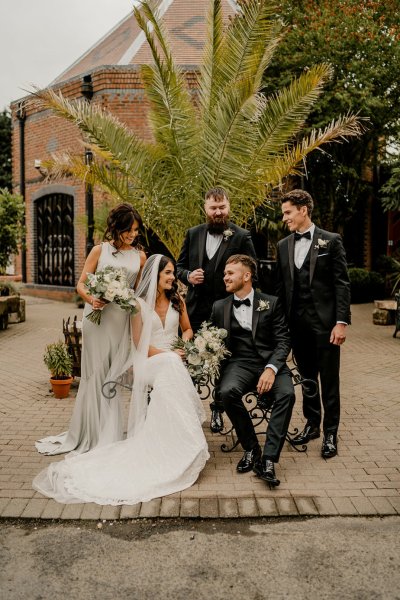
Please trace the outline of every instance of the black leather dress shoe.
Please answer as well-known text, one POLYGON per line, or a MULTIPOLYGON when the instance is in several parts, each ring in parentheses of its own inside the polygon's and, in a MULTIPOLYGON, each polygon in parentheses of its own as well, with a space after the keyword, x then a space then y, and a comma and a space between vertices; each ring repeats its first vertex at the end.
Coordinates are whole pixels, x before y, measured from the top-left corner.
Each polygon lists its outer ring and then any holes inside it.
POLYGON ((324 437, 321 454, 323 458, 329 458, 333 457, 337 455, 337 444, 336 435, 332 433, 328 434, 325 434, 324 437))
POLYGON ((320 437, 320 428, 307 423, 302 432, 301 432, 292 439, 292 443, 295 445, 300 445, 305 444, 309 441, 320 437))
POLYGON ((261 450, 258 445, 250 451, 245 451, 242 458, 237 465, 237 471, 240 473, 244 473, 248 472, 252 470, 255 463, 260 460, 261 456, 261 450))
POLYGON ((224 426, 223 421, 222 413, 216 409, 212 410, 211 417, 210 428, 213 433, 218 433, 222 431, 224 426))
POLYGON ((275 487, 280 486, 280 480, 277 479, 275 473, 274 462, 264 457, 255 463, 253 470, 258 477, 266 481, 270 486, 275 487))

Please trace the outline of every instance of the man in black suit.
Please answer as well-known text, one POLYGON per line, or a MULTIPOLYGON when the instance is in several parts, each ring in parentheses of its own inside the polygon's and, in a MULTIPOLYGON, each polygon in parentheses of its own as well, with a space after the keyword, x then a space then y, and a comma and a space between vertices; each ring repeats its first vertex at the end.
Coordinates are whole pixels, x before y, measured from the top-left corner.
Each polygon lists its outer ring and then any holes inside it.
MULTIPOLYGON (((204 207, 207 223, 188 229, 177 263, 177 276, 188 288, 186 299, 187 308, 192 328, 195 332, 199 329, 203 321, 209 320, 213 303, 217 300, 227 296, 223 276, 225 263, 229 256, 239 253, 255 257, 255 251, 249 232, 237 226, 229 221, 230 204, 226 192, 221 188, 213 188, 206 193, 204 207)), ((222 406, 214 401, 210 406, 212 411, 210 428, 214 433, 223 430, 222 406)))
POLYGON ((243 255, 233 255, 226 261, 224 278, 226 289, 231 295, 214 303, 210 321, 215 325, 228 331, 226 343, 231 354, 223 363, 220 377, 217 387, 217 392, 234 427, 239 440, 244 450, 244 454, 237 466, 237 472, 242 473, 254 470, 258 476, 268 482, 272 486, 277 486, 281 482, 276 478, 274 464, 278 462, 287 432, 295 399, 294 390, 290 372, 286 364, 286 359, 290 349, 290 338, 283 311, 278 298, 255 291, 251 283, 256 275, 256 263, 253 258, 243 255), (268 393, 273 402, 265 445, 262 454, 252 421, 242 399, 243 395, 255 388, 260 395, 268 393))
POLYGON ((322 456, 326 459, 337 455, 337 434, 340 416, 339 370, 340 366, 340 345, 346 340, 346 327, 350 322, 350 289, 345 252, 340 235, 322 230, 314 225, 311 220, 313 205, 313 198, 305 190, 293 190, 282 197, 283 220, 292 234, 280 241, 277 250, 277 292, 284 304, 291 334, 293 354, 302 377, 317 381, 320 377, 321 392, 312 397, 303 389, 303 412, 306 422, 304 429, 293 441, 299 445, 320 437, 321 411, 321 396, 324 409, 322 456))

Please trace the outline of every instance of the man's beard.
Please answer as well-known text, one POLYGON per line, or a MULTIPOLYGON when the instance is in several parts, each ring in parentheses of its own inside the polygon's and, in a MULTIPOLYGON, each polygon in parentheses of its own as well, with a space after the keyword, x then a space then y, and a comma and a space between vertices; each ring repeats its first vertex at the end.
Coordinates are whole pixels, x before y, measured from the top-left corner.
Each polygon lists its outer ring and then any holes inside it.
POLYGON ((228 225, 228 217, 218 217, 214 219, 209 217, 207 217, 207 229, 209 233, 214 234, 221 234, 227 229, 228 225))

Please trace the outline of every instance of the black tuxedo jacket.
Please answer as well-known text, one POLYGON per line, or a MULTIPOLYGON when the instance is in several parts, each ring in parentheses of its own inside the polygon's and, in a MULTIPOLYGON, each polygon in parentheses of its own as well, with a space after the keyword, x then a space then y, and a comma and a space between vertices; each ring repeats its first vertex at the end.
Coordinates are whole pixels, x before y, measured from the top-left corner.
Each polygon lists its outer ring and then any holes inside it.
MULTIPOLYGON (((189 315, 193 314, 196 308, 197 300, 202 293, 202 284, 194 286, 188 284, 187 276, 190 272, 202 267, 204 258, 206 254, 206 247, 207 225, 203 224, 195 227, 188 230, 177 263, 177 276, 188 288, 186 299, 189 315)), ((249 232, 229 222, 227 227, 234 233, 229 237, 222 241, 217 252, 213 280, 206 283, 212 287, 213 293, 212 301, 225 297, 227 294, 223 279, 226 260, 231 256, 235 254, 243 254, 256 258, 254 247, 249 232)))
MULTIPOLYGON (((290 337, 284 314, 280 302, 277 297, 261 293, 255 290, 253 308, 252 331, 253 338, 256 349, 265 366, 269 363, 273 365, 279 370, 286 364, 286 360, 290 350, 290 337), (257 310, 260 306, 260 300, 263 300, 267 305, 265 310, 257 310)), ((212 309, 211 320, 212 324, 227 330, 228 335, 225 341, 228 349, 232 351, 230 339, 231 322, 233 317, 233 294, 226 298, 215 302, 212 309)))
MULTIPOLYGON (((347 269, 346 256, 340 235, 315 227, 314 235, 312 240, 310 252, 310 290, 315 309, 322 323, 330 330, 338 321, 350 323, 350 284, 347 269)), ((294 233, 279 242, 277 248, 277 294, 283 303, 288 320, 291 316, 294 285, 294 233)))

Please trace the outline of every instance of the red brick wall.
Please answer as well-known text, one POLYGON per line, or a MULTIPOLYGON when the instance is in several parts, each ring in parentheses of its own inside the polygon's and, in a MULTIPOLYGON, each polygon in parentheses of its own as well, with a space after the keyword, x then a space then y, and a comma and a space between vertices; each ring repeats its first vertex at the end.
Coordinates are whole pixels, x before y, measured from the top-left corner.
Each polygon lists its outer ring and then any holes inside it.
MULTIPOLYGON (((77 127, 63 119, 55 116, 51 111, 42 109, 35 98, 31 96, 23 99, 26 109, 25 134, 26 217, 27 237, 27 282, 35 284, 35 274, 34 251, 35 245, 34 232, 33 195, 39 191, 49 188, 34 165, 36 160, 45 160, 54 152, 58 152, 68 149, 84 153, 84 148, 81 135, 77 127)), ((146 118, 148 105, 144 96, 142 83, 137 69, 133 67, 112 67, 92 73, 94 95, 91 103, 99 104, 111 112, 141 137, 149 140, 150 136, 146 118)), ((79 278, 85 260, 85 232, 82 226, 78 224, 80 215, 85 215, 85 200, 84 185, 78 181, 65 180, 60 184, 70 186, 75 194, 75 280, 79 278)), ((13 134, 13 184, 15 191, 19 192, 20 170, 19 124, 16 115, 18 103, 12 104, 13 134)), ((70 99, 81 98, 81 76, 58 86, 64 96, 70 99)), ((95 205, 104 201, 105 196, 100 190, 95 190, 94 197, 95 205)), ((195 82, 192 74, 188 79, 190 87, 194 86, 195 82)), ((20 270, 20 259, 17 264, 20 270)))

